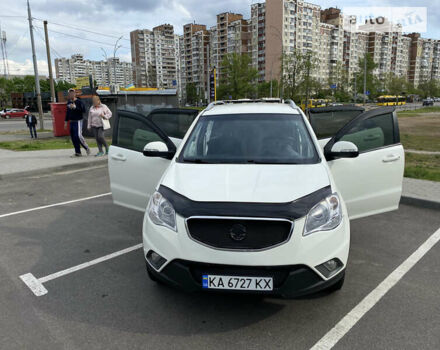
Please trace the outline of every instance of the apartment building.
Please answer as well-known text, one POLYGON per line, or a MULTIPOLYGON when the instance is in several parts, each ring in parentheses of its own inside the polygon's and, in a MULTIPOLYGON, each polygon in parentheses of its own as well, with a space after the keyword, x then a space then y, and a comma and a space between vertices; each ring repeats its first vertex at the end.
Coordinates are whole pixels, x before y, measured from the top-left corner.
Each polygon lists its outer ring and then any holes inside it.
POLYGON ((181 87, 185 92, 187 84, 191 83, 195 84, 199 96, 203 98, 207 98, 208 70, 209 52, 210 34, 205 25, 196 24, 190 23, 183 26, 183 45, 181 49, 184 53, 182 55, 183 65, 181 81, 185 84, 181 87))
POLYGON ((329 38, 321 35, 321 42, 317 50, 317 55, 322 68, 318 70, 319 80, 332 84, 339 84, 348 83, 340 81, 340 80, 343 75, 342 70, 346 69, 344 62, 344 37, 345 39, 344 22, 343 17, 340 9, 334 8, 331 8, 320 11, 320 28, 327 27, 330 35, 329 38), (325 44, 329 42, 329 47, 325 44), (328 65, 327 69, 323 68, 328 65))
POLYGON ((173 26, 169 24, 163 24, 150 30, 146 29, 132 31, 130 35, 133 71, 133 78, 137 86, 141 86, 154 87, 164 89, 177 88, 177 75, 179 60, 179 37, 174 32, 173 26))
POLYGON ((93 80, 97 82, 98 85, 106 85, 115 84, 121 87, 125 87, 133 82, 132 69, 131 63, 122 61, 118 58, 110 58, 106 61, 95 61, 84 59, 83 54, 75 54, 68 58, 59 58, 55 59, 55 64, 56 78, 58 79, 67 81, 74 84, 76 82, 76 78, 92 75, 93 80))
POLYGON ((267 0, 265 8, 265 36, 266 40, 265 49, 265 80, 277 79, 280 75, 282 54, 287 55, 297 52, 304 55, 309 53, 316 61, 318 67, 311 72, 311 76, 322 82, 327 82, 338 59, 342 58, 343 51, 343 32, 339 25, 340 19, 328 19, 328 23, 321 23, 321 7, 301 0, 267 0))
POLYGON ((409 54, 409 72, 408 77, 410 82, 417 86, 421 83, 434 79, 439 79, 439 67, 440 61, 439 50, 440 40, 422 38, 419 33, 414 33, 406 35, 411 40, 409 54))
POLYGON ((247 21, 243 19, 243 15, 229 12, 225 12, 217 15, 217 23, 215 31, 216 35, 215 45, 212 45, 211 55, 212 53, 212 61, 217 70, 217 78, 219 79, 221 75, 221 64, 225 56, 229 53, 237 52, 238 53, 247 54, 251 43, 251 34, 249 30, 250 25, 247 21))
POLYGON ((249 49, 249 54, 251 55, 253 68, 257 69, 258 73, 258 80, 261 81, 265 80, 265 14, 265 3, 255 3, 251 5, 251 17, 250 21, 251 41, 249 49))
POLYGON ((440 40, 435 40, 434 42, 433 55, 432 70, 431 75, 432 79, 440 80, 440 40))
POLYGON ((131 51, 133 70, 133 78, 135 86, 144 87, 157 87, 157 79, 155 63, 155 43, 153 31, 146 29, 142 30, 135 30, 130 33, 131 51))

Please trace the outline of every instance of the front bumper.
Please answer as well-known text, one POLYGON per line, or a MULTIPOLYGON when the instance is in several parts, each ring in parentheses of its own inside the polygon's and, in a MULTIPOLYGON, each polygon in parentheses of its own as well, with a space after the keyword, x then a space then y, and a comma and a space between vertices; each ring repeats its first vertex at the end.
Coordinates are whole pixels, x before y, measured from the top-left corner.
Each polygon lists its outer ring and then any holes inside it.
MULTIPOLYGON (((174 260, 159 272, 149 267, 150 272, 159 280, 179 289, 189 292, 205 291, 214 292, 218 292, 218 290, 204 289, 202 286, 202 275, 208 274, 221 275, 268 277, 273 277, 273 291, 250 292, 253 293, 275 295, 287 298, 291 298, 298 297, 318 292, 327 289, 344 277, 345 270, 341 270, 339 273, 328 280, 324 280, 308 267, 303 265, 279 266, 263 266, 257 267, 224 265, 200 263, 183 260, 174 260)), ((222 292, 245 293, 250 293, 249 291, 231 290, 222 290, 222 292)))
POLYGON ((167 260, 157 271, 150 265, 149 269, 155 277, 176 287, 189 291, 202 290, 201 274, 233 275, 242 276, 274 277, 274 289, 272 293, 288 297, 294 297, 316 292, 330 286, 343 277, 348 258, 350 239, 349 221, 344 207, 342 222, 338 227, 330 231, 317 232, 304 237, 302 234, 305 222, 305 218, 295 220, 293 230, 289 240, 285 243, 272 248, 260 251, 237 251, 217 249, 203 245, 189 237, 184 219, 177 215, 177 232, 164 227, 153 224, 146 214, 144 218, 143 233, 144 258, 151 249, 167 260), (329 278, 320 273, 316 267, 331 259, 337 258, 342 264, 341 269, 329 278))

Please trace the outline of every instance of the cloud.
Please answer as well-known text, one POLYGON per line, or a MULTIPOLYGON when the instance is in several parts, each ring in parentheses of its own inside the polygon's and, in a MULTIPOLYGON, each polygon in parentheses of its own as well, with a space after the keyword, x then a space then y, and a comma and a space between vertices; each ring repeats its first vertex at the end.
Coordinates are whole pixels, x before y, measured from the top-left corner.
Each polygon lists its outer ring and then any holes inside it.
MULTIPOLYGON (((34 75, 34 70, 32 60, 28 59, 25 59, 24 62, 19 62, 12 60, 8 59, 9 73, 12 75, 34 75)), ((44 76, 48 76, 48 68, 47 61, 43 60, 37 60, 37 64, 39 73, 39 75, 44 76)))

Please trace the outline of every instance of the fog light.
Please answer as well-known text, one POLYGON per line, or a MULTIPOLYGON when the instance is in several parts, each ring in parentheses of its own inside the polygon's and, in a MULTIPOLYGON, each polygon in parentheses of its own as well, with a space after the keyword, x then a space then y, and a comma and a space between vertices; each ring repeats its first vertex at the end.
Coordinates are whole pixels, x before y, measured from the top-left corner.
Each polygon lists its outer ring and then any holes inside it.
POLYGON ((151 250, 147 253, 146 258, 149 263, 154 269, 159 270, 163 265, 166 261, 167 260, 155 252, 151 250))
POLYGON ((335 258, 315 267, 317 268, 316 269, 327 278, 328 278, 336 274, 343 266, 342 262, 339 259, 335 258))

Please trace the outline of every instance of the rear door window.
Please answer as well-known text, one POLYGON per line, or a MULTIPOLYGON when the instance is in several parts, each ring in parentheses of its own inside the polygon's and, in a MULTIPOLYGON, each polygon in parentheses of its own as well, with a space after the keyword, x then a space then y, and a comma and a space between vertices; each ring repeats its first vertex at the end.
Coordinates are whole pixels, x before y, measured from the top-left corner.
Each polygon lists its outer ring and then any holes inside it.
POLYGON ((148 118, 163 131, 170 137, 179 139, 183 139, 187 131, 198 114, 198 110, 174 110, 166 111, 168 110, 159 110, 153 111, 149 114, 148 118))
POLYGON ((329 138, 333 137, 340 129, 364 111, 363 108, 344 109, 333 108, 317 108, 309 110, 309 119, 312 127, 318 139, 322 139, 329 138))

